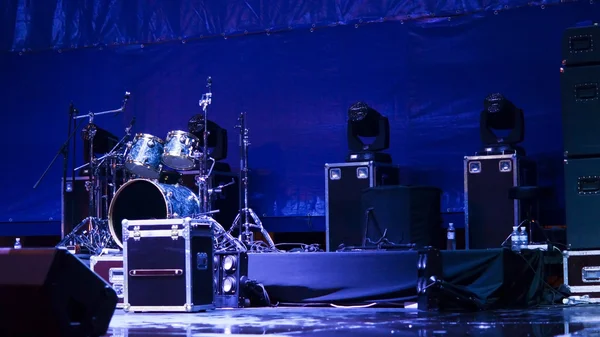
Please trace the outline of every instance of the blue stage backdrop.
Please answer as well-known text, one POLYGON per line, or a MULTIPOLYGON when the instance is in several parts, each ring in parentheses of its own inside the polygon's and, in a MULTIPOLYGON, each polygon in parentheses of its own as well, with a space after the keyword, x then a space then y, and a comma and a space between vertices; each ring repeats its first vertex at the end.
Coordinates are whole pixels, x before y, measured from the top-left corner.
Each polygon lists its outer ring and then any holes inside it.
MULTIPOLYGON (((250 133, 251 205, 259 214, 289 216, 324 213, 324 164, 343 161, 347 151, 345 126, 347 106, 361 99, 391 119, 391 151, 395 163, 402 166, 402 183, 438 185, 444 190, 443 210, 463 210, 463 157, 479 149, 478 120, 485 95, 499 91, 525 110, 527 126, 525 148, 541 163, 543 183, 562 186, 559 68, 561 59, 560 42, 564 29, 599 15, 598 7, 587 3, 527 3, 523 1, 417 1, 309 1, 302 3, 284 0, 258 1, 86 1, 12 1, 1 4, 1 57, 3 170, 1 177, 0 222, 60 220, 62 162, 60 157, 37 189, 31 189, 67 137, 68 107, 72 101, 81 113, 118 108, 125 90, 133 93, 127 109, 122 115, 99 117, 95 122, 120 137, 133 116, 138 119, 133 132, 145 132, 164 138, 169 130, 186 129, 188 118, 200 112, 198 101, 206 90, 205 79, 212 75, 214 96, 209 117, 229 131, 229 156, 226 161, 236 170, 239 165, 237 130, 233 128, 240 111, 247 111, 250 133)), ((553 213, 546 222, 561 223, 561 200, 557 200, 553 213)), ((82 141, 77 132, 77 165, 82 164, 82 141)))

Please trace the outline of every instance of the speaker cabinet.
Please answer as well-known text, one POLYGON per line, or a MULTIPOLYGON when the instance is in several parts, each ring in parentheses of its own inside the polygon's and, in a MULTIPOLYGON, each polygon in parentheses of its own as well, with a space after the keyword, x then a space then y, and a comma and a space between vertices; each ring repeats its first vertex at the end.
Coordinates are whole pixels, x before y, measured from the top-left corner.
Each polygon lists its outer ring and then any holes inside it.
POLYGON ((600 158, 586 158, 584 159, 568 159, 564 161, 565 167, 565 202, 567 226, 567 242, 570 250, 581 250, 600 249, 600 213, 597 211, 600 207, 600 158))
POLYGON ((399 167, 381 163, 369 162, 360 162, 325 164, 325 170, 326 236, 326 251, 337 251, 340 245, 349 246, 361 246, 364 234, 365 215, 361 213, 361 195, 363 190, 371 187, 389 185, 399 185, 399 167))
POLYGON ((597 113, 600 109, 600 84, 598 80, 600 77, 600 64, 595 66, 573 67, 566 67, 561 74, 561 88, 562 110, 564 155, 569 157, 584 156, 596 156, 600 155, 600 134, 596 128, 600 123, 600 114, 597 113))
POLYGON ((600 50, 595 47, 594 39, 600 39, 600 26, 596 25, 590 25, 588 26, 568 27, 563 34, 562 41, 562 51, 563 65, 570 67, 571 66, 583 66, 587 65, 600 64, 600 50))
POLYGON ((532 186, 537 184, 537 172, 535 162, 531 161, 526 158, 515 155, 491 155, 487 156, 468 156, 464 158, 465 218, 465 232, 466 240, 465 244, 467 249, 483 249, 500 248, 504 240, 511 234, 513 226, 518 226, 526 217, 527 210, 521 207, 521 203, 517 200, 510 200, 509 195, 510 188, 517 186, 532 186))
POLYGON ((62 190, 62 208, 61 231, 61 238, 63 238, 73 230, 75 226, 89 216, 89 195, 86 189, 86 183, 90 179, 87 177, 75 177, 75 179, 68 177, 65 186, 65 190, 62 190))
POLYGON ((0 313, 0 336, 58 336, 62 337, 99 336, 105 335, 117 304, 117 294, 110 286, 73 255, 62 249, 0 249, 0 313))

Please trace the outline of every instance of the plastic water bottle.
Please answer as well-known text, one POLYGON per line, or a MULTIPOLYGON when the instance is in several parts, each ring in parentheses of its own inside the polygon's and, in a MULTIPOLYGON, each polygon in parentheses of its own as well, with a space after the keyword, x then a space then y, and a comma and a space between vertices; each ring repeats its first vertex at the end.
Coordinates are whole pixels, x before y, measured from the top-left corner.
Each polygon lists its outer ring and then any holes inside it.
POLYGON ((22 245, 20 241, 20 238, 16 238, 14 245, 14 249, 21 249, 22 247, 22 245))
POLYGON ((526 227, 521 227, 520 230, 520 239, 521 249, 527 249, 528 247, 529 241, 528 234, 526 231, 526 227))
POLYGON ((513 231, 511 234, 511 250, 516 252, 520 251, 521 243, 521 239, 520 235, 518 231, 518 226, 513 226, 513 231))
POLYGON ((454 224, 453 223, 449 223, 447 233, 447 250, 456 250, 456 241, 454 224))

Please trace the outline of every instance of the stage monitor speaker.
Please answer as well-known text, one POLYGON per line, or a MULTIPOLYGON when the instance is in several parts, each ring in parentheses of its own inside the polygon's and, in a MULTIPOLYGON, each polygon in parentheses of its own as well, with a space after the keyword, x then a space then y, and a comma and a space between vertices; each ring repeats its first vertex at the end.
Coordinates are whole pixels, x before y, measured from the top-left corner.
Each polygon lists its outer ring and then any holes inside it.
POLYGON ((117 295, 113 289, 76 257, 64 249, 5 249, 0 249, 0 317, 0 336, 58 336, 62 337, 101 336, 106 334, 117 304, 117 295))
POLYGON ((597 211, 600 207, 600 158, 586 158, 584 159, 568 159, 564 161, 565 169, 565 203, 567 226, 567 243, 570 250, 591 250, 600 249, 600 213, 597 211))
MULTIPOLYGON (((441 208, 441 190, 435 187, 413 186, 379 186, 364 190, 361 197, 361 211, 363 222, 361 232, 367 239, 366 246, 371 245, 381 239, 385 231, 385 238, 392 243, 403 245, 414 244, 417 249, 430 246, 439 249, 445 248, 440 238, 443 238, 441 208)), ((355 245, 362 245, 358 241, 355 245)))

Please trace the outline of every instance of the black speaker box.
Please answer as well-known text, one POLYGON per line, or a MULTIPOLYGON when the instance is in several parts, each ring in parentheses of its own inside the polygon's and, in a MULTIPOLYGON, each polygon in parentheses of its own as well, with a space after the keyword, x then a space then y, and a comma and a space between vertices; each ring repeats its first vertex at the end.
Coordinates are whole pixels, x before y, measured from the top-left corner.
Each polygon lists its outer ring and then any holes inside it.
POLYGON ((578 66, 596 64, 600 64, 600 50, 595 46, 600 39, 600 26, 594 25, 589 26, 571 27, 566 29, 562 38, 562 49, 563 65, 568 66, 578 66))
POLYGON ((593 66, 565 68, 561 75, 561 90, 562 110, 563 132, 564 154, 569 157, 580 156, 600 155, 600 134, 596 128, 600 123, 600 89, 599 85, 600 71, 600 65, 593 66))
POLYGON ((90 179, 87 177, 77 177, 74 179, 68 176, 66 183, 66 190, 62 190, 62 208, 61 231, 61 238, 67 235, 82 221, 89 216, 89 196, 85 184, 90 179))
POLYGON ((63 337, 100 336, 105 335, 118 301, 116 292, 104 281, 73 255, 62 249, 2 249, 0 253, 0 318, 0 336, 52 336, 63 337))
POLYGON ((413 244, 418 248, 430 246, 441 250, 444 246, 441 241, 442 235, 441 197, 442 191, 435 187, 413 186, 379 186, 364 190, 361 197, 361 214, 364 214, 362 230, 368 240, 365 244, 369 245, 368 241, 377 242, 385 232, 387 241, 397 244, 413 244), (367 211, 370 212, 367 218, 367 211))
POLYGON ((486 249, 499 248, 512 231, 512 226, 519 226, 526 218, 527 208, 522 206, 520 201, 511 199, 509 193, 512 187, 537 185, 537 164, 526 157, 515 155, 490 155, 486 156, 465 156, 464 162, 465 213, 466 249, 486 249))
POLYGON ((337 163, 325 165, 326 193, 325 197, 326 227, 326 251, 336 251, 342 245, 347 247, 360 245, 363 237, 365 221, 360 209, 361 205, 361 195, 363 190, 370 187, 395 185, 399 183, 399 167, 387 164, 372 162, 337 163))
POLYGON ((586 158, 584 159, 568 159, 564 161, 565 165, 565 203, 567 226, 567 243, 570 249, 575 250, 600 249, 600 214, 598 210, 600 207, 600 158, 586 158))

